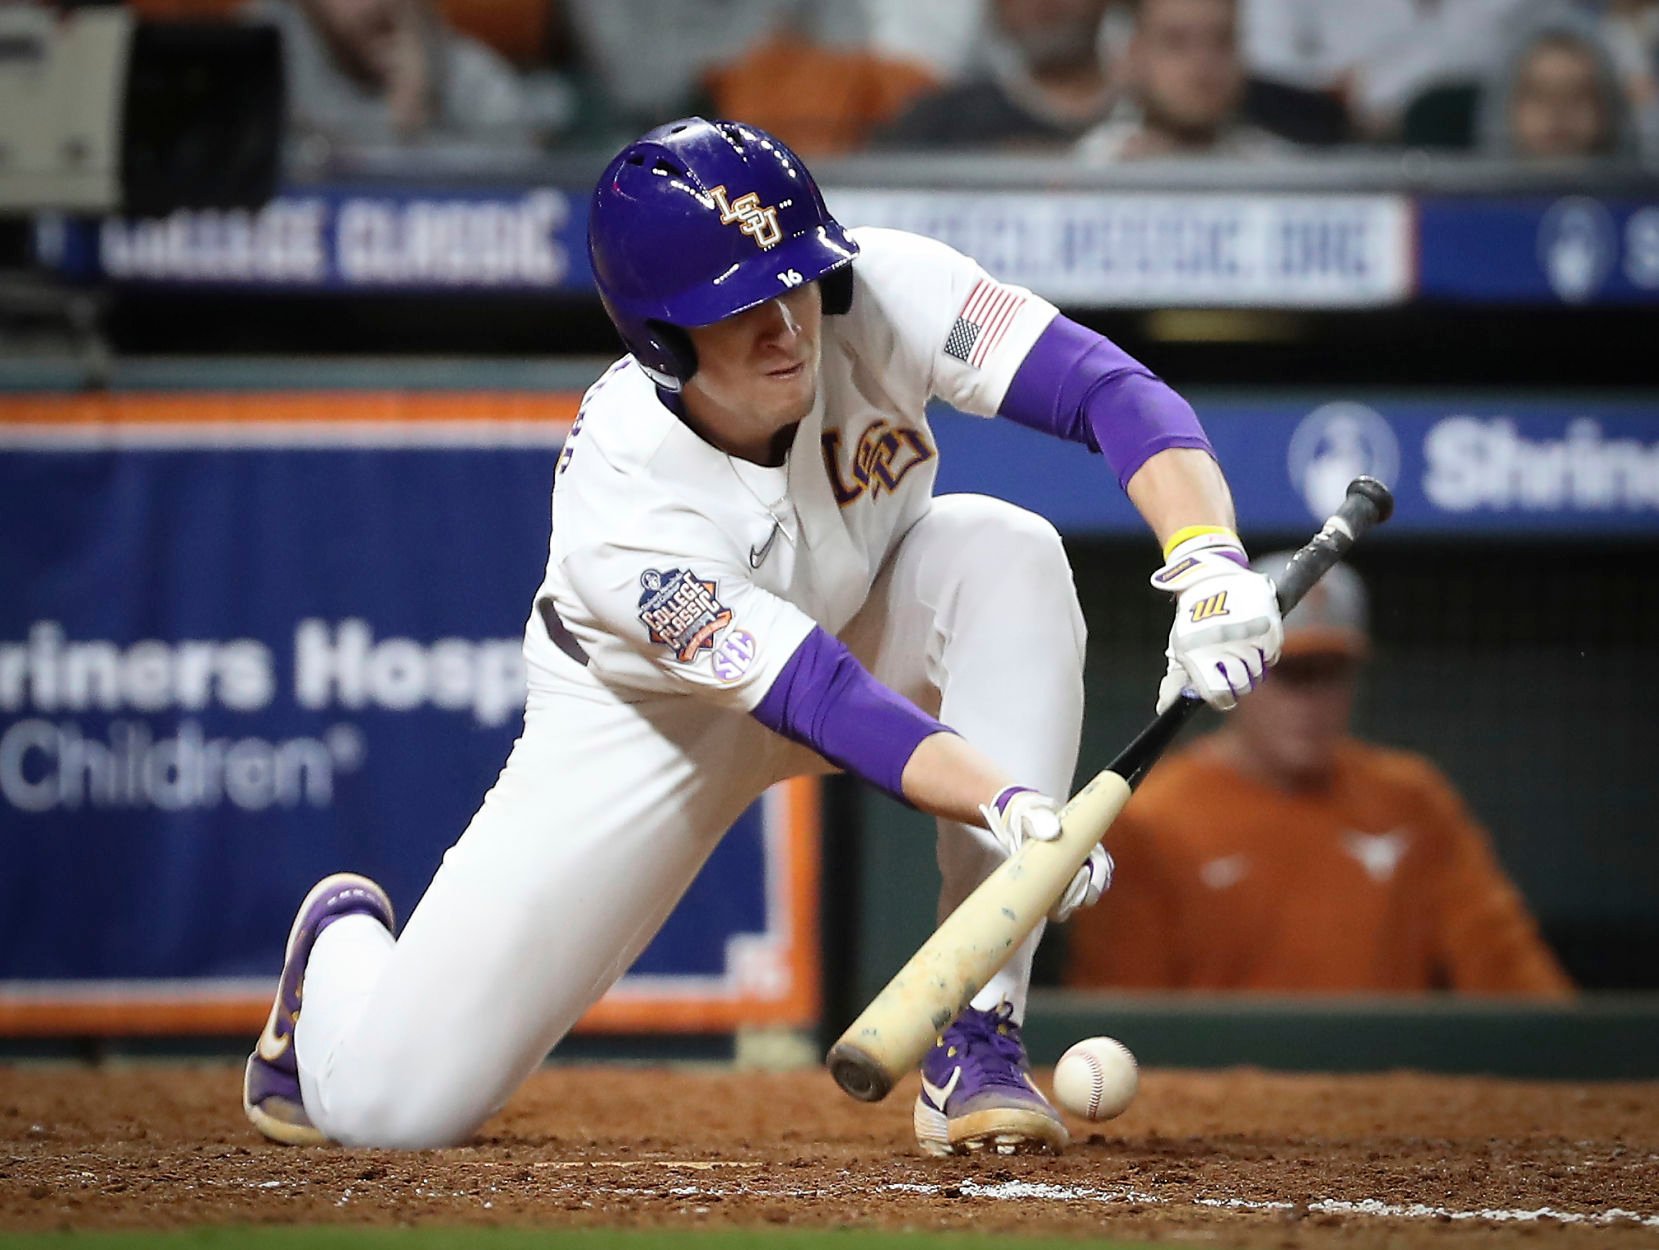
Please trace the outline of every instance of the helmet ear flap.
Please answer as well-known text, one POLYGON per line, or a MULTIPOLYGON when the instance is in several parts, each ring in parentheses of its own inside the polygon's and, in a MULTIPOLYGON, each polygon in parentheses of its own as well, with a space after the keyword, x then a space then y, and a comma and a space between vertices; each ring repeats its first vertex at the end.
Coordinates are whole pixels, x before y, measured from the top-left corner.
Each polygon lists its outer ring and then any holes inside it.
POLYGON ((853 266, 845 264, 819 278, 822 310, 825 315, 839 315, 849 313, 853 297, 853 266))
MULTIPOLYGON (((647 319, 646 324, 668 367, 667 371, 680 386, 689 381, 697 369, 696 353, 689 334, 683 328, 655 319, 647 319)), ((678 385, 671 389, 680 389, 678 385)))

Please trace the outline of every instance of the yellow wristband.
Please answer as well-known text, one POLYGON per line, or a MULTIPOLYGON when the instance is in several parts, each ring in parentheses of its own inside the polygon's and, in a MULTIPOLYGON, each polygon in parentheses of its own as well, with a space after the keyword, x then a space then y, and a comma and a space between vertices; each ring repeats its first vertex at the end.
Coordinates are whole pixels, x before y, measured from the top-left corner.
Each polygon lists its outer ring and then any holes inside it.
POLYGON ((1242 548, 1242 544, 1235 532, 1227 527, 1216 525, 1192 525, 1180 529, 1174 533, 1164 545, 1163 552, 1166 561, 1178 546, 1192 539, 1208 535, 1222 535, 1242 548))

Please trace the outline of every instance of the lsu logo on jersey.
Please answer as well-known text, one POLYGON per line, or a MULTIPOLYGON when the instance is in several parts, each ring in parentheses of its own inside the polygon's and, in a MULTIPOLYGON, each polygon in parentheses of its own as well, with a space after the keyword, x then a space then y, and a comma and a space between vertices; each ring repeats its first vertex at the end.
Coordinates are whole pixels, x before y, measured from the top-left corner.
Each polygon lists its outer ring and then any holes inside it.
POLYGON ((757 192, 747 193, 729 202, 726 186, 722 185, 711 189, 710 193, 720 214, 721 224, 738 224, 741 233, 752 238, 761 249, 768 249, 782 240, 782 231, 776 206, 762 206, 757 192))
POLYGON ((650 641, 673 649, 680 662, 691 662, 701 652, 712 647, 715 636, 732 621, 734 615, 717 600, 715 581, 699 579, 690 569, 646 569, 640 579, 644 591, 639 598, 638 617, 647 628, 650 641))
POLYGON ((1194 604, 1190 610, 1190 618, 1194 623, 1229 614, 1226 606, 1227 592, 1221 591, 1194 604))
POLYGON ((936 453, 919 430, 893 427, 879 418, 867 427, 855 445, 846 477, 840 471, 842 431, 829 429, 822 436, 822 450, 826 468, 838 504, 844 507, 868 492, 873 499, 883 491, 894 492, 905 475, 917 466, 933 459, 936 453))

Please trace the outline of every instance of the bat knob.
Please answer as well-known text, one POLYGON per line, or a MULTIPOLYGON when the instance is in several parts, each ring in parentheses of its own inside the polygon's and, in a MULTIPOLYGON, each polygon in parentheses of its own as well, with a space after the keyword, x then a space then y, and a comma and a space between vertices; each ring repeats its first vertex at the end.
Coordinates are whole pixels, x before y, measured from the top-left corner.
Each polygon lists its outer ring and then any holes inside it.
POLYGON ((893 1085, 892 1078, 876 1060, 856 1045, 842 1042, 832 1048, 827 1058, 827 1063, 833 1077, 842 1090, 857 1100, 868 1102, 881 1101, 890 1093, 893 1085))
POLYGON ((1376 511, 1376 523, 1381 524, 1390 518, 1394 509, 1394 498, 1389 488, 1381 481, 1368 475, 1363 475, 1351 480, 1346 492, 1348 496, 1361 496, 1370 501, 1376 511))

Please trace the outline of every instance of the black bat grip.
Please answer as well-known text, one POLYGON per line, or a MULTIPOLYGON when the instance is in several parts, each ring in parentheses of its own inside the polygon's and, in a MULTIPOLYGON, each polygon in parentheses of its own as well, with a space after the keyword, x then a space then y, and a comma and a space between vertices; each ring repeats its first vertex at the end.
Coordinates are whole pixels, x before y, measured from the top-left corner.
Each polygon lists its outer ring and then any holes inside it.
MULTIPOLYGON (((1351 481, 1341 507, 1327 519, 1320 532, 1293 554, 1284 573, 1275 584, 1277 601, 1283 614, 1295 606, 1320 577, 1346 554, 1361 536, 1391 516, 1394 504, 1389 488, 1375 478, 1363 475, 1351 481)), ((1113 761, 1108 767, 1135 787, 1202 703, 1196 696, 1182 698, 1157 716, 1113 761)))
POLYGON ((1387 487, 1375 478, 1363 475, 1350 483, 1343 503, 1313 538, 1293 554, 1285 570, 1275 584, 1280 611, 1288 613, 1329 569, 1343 558, 1357 540, 1376 525, 1388 521, 1393 509, 1393 498, 1387 487))

